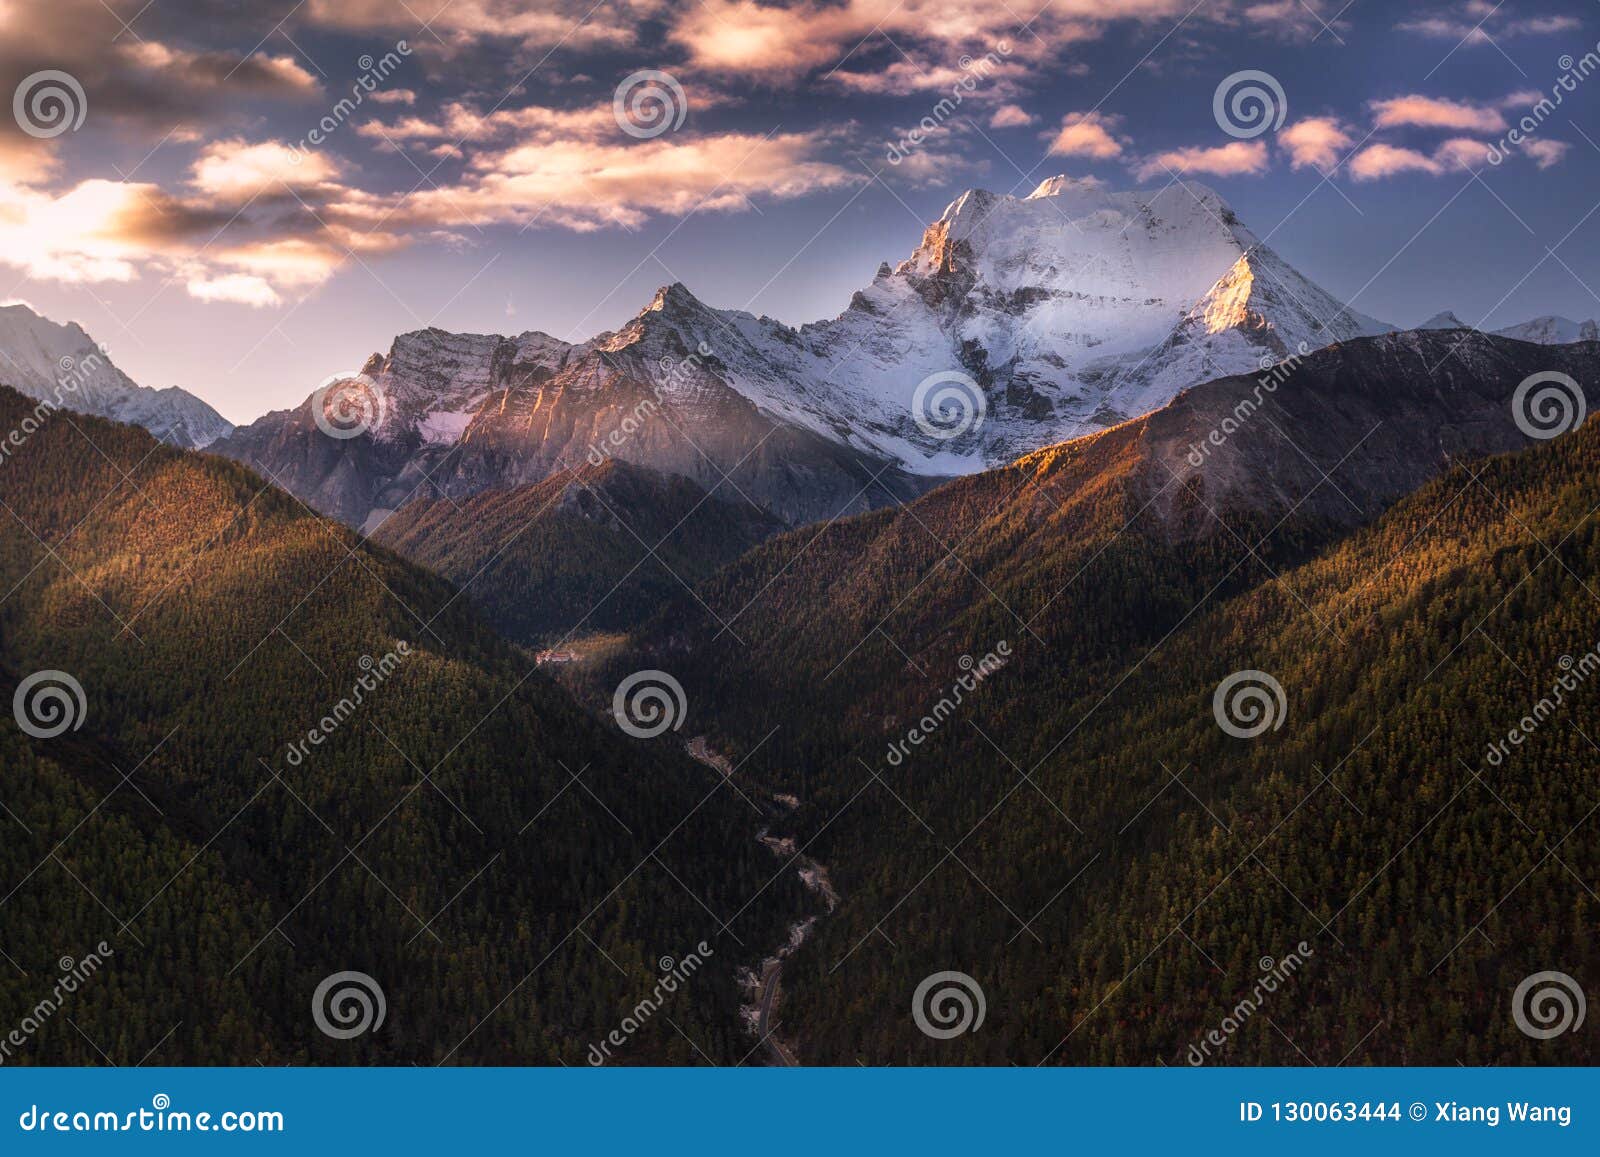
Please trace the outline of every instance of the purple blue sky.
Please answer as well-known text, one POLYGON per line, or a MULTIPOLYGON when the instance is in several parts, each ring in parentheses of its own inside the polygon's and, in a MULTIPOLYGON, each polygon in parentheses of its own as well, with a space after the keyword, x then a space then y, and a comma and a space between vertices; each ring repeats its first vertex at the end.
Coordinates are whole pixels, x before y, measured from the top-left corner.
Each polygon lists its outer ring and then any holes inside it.
MULTIPOLYGON (((484 333, 538 329, 575 341, 625 322, 663 284, 680 279, 707 303, 803 322, 838 313, 882 261, 901 261, 948 202, 970 186, 1023 195, 1054 173, 1094 177, 1115 188, 1158 187, 1183 175, 1209 183, 1291 263, 1363 312, 1405 326, 1446 308, 1487 329, 1546 313, 1600 316, 1600 76, 1573 78, 1600 59, 1600 5, 1593 0, 1456 0, 1406 4, 1365 0, 753 0, 0 0, 0 84, 6 94, 43 69, 67 73, 84 92, 83 124, 48 138, 25 133, 16 115, 0 117, 0 296, 84 325, 141 384, 189 388, 238 422, 296 403, 329 374, 353 369, 398 333, 428 325, 484 333), (1243 69, 1268 73, 1283 90, 1284 122, 1254 138, 1229 135, 1212 112, 1218 83, 1243 69), (667 73, 680 88, 663 132, 645 104, 625 132, 613 104, 620 82, 644 68, 667 73), (1486 151, 1527 115, 1535 130, 1495 165, 1486 151), (897 164, 888 153, 925 116, 935 127, 897 164), (335 109, 365 75, 372 87, 357 106, 335 109)), ((24 101, 20 118, 49 133, 53 108, 24 101)))

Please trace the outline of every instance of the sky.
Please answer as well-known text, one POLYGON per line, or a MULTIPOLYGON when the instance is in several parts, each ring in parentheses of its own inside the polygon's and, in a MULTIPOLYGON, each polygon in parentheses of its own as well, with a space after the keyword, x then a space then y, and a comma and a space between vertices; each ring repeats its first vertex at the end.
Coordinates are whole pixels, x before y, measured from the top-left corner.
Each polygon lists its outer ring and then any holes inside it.
POLYGON ((588 0, 0 0, 0 91, 14 94, 10 117, 0 114, 0 303, 20 301, 57 321, 79 321, 141 385, 182 385, 238 423, 297 403, 329 375, 353 371, 400 333, 425 327, 583 339, 626 322, 665 284, 680 280, 705 302, 801 323, 838 314, 883 261, 902 261, 948 203, 972 186, 1022 196, 1054 174, 1093 178, 1119 190, 1198 180, 1219 191, 1254 232, 1308 276, 1359 311, 1405 327, 1446 309, 1485 329, 1555 312, 1579 320, 1600 314, 1600 0, 1452 0, 1405 4, 1375 0, 588 0))

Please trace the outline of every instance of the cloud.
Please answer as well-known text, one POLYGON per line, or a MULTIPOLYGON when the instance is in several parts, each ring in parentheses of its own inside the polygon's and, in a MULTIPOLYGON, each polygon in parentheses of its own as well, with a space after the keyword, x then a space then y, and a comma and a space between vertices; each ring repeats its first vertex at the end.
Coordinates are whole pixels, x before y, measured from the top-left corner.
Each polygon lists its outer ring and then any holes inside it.
POLYGON ((849 53, 852 59, 885 43, 937 46, 950 56, 965 52, 977 57, 1006 41, 1020 53, 1024 39, 1030 44, 1043 43, 1053 56, 1069 44, 1095 38, 1112 21, 1142 21, 1177 18, 1194 7, 1192 0, 1121 0, 1114 6, 1099 0, 1058 0, 1040 9, 1029 23, 1029 35, 1017 34, 1022 20, 1009 0, 801 0, 783 7, 751 0, 703 0, 681 6, 671 18, 669 38, 688 53, 691 65, 706 72, 755 79, 765 83, 793 81, 814 70, 837 67, 849 53))
POLYGON ((1241 15, 1247 24, 1286 38, 1314 38, 1329 28, 1336 33, 1348 27, 1347 22, 1340 20, 1337 13, 1325 18, 1316 9, 1324 6, 1317 0, 1264 0, 1247 4, 1242 10, 1241 15))
POLYGON ((1469 138, 1453 138, 1445 141, 1435 150, 1433 158, 1445 171, 1475 171, 1488 165, 1490 147, 1487 143, 1469 138))
POLYGON ((996 109, 989 122, 990 127, 998 129, 1003 128, 1028 126, 1034 123, 1036 118, 1025 110, 1020 105, 1013 103, 1008 103, 996 109))
POLYGON ((1291 167, 1296 170, 1309 167, 1326 174, 1334 170, 1347 149, 1356 143, 1355 139, 1337 118, 1325 116, 1305 118, 1295 122, 1278 134, 1278 141, 1290 151, 1291 167))
POLYGON ((133 280, 146 250, 149 215, 165 215, 170 198, 156 185, 98 180, 82 181, 57 197, 41 190, 0 183, 0 261, 39 279, 76 283, 133 280))
POLYGON ((664 5, 656 2, 631 3, 627 0, 541 0, 535 5, 522 0, 454 0, 411 6, 391 0, 309 0, 305 10, 306 21, 323 27, 354 31, 387 31, 410 37, 416 47, 434 43, 429 31, 453 50, 462 50, 484 40, 511 40, 529 47, 553 48, 558 45, 584 50, 602 47, 625 47, 635 43, 641 16, 657 15, 664 5), (426 19, 428 31, 418 31, 426 19))
POLYGON ((868 71, 836 71, 831 80, 851 91, 874 95, 905 96, 919 93, 960 94, 962 101, 1002 100, 1017 94, 1029 68, 1020 60, 1005 59, 1009 52, 1009 43, 1006 53, 994 52, 974 60, 964 56, 956 65, 920 64, 902 57, 885 67, 868 71))
POLYGON ((1351 162, 1348 168, 1351 175, 1358 181, 1370 181, 1413 171, 1436 175, 1445 171, 1444 166, 1427 155, 1412 149, 1377 142, 1362 149, 1351 162))
POLYGON ((1403 20, 1395 26, 1398 30, 1468 46, 1489 45, 1497 38, 1545 35, 1575 31, 1583 26, 1577 17, 1565 15, 1544 15, 1518 17, 1498 4, 1484 3, 1480 0, 1469 0, 1455 9, 1442 9, 1435 13, 1403 20))
POLYGON ((51 177, 59 167, 59 161, 50 142, 20 135, 16 136, 0 136, 0 184, 11 183, 21 185, 36 184, 51 177))
POLYGON ((1218 176, 1261 175, 1269 169, 1269 158, 1266 143, 1258 141, 1238 141, 1215 147, 1187 147, 1160 153, 1143 161, 1135 171, 1140 181, 1161 175, 1184 174, 1200 174, 1218 176))
POLYGON ((628 143, 613 125, 608 140, 554 136, 479 153, 470 160, 468 173, 454 185, 419 188, 395 210, 388 200, 354 198, 334 208, 358 216, 370 214, 381 220, 393 210, 393 221, 412 227, 451 228, 502 224, 557 225, 585 232, 613 225, 636 229, 652 214, 747 210, 756 195, 786 199, 858 183, 861 175, 818 157, 826 138, 819 133, 729 133, 684 139, 674 136, 628 143))
MULTIPOLYGON (((193 35, 217 35, 232 19, 212 3, 202 15, 191 5, 153 5, 130 36, 116 15, 134 19, 135 5, 106 5, 97 0, 46 0, 18 5, 15 0, 0 0, 0 72, 8 95, 19 79, 43 70, 61 70, 73 77, 87 95, 88 114, 84 131, 93 135, 115 125, 118 143, 143 143, 134 160, 160 141, 171 141, 229 120, 260 114, 261 101, 309 101, 322 92, 319 78, 281 40, 265 48, 259 30, 241 42, 254 50, 185 47, 193 35), (164 23, 186 24, 179 41, 166 40, 156 29, 164 23)), ((0 115, 0 137, 14 139, 23 135, 13 118, 0 115)))
POLYGON ((1125 145, 1113 136, 1111 129, 1116 124, 1115 119, 1096 112, 1068 114, 1064 119, 1063 125, 1050 144, 1049 153, 1053 155, 1078 156, 1101 160, 1108 160, 1121 156, 1125 145))
POLYGON ((159 73, 176 83, 194 88, 219 89, 227 85, 254 92, 305 96, 321 92, 320 83, 294 56, 258 52, 242 57, 226 52, 199 52, 173 47, 153 39, 120 44, 117 50, 132 67, 151 73, 159 73))
MULTIPOLYGON (((562 226, 585 231, 606 227, 638 228, 651 214, 748 210, 754 196, 789 198, 856 184, 864 174, 825 159, 826 152, 841 139, 839 133, 822 130, 761 134, 749 132, 696 133, 689 127, 648 140, 634 140, 620 129, 610 101, 561 111, 532 105, 482 113, 462 102, 448 103, 435 117, 407 116, 386 124, 374 121, 359 125, 358 133, 406 147, 417 144, 437 155, 452 152, 458 142, 472 142, 461 178, 415 189, 398 208, 388 201, 350 196, 334 207, 338 211, 382 217, 393 211, 394 221, 440 229, 501 224, 562 226)), ((689 89, 691 111, 697 106, 697 89, 689 89)))
POLYGON ((1504 116, 1494 107, 1413 94, 1371 102, 1375 127, 1381 129, 1407 126, 1461 131, 1494 133, 1503 132, 1507 126, 1504 116))
POLYGON ((326 154, 299 151, 277 142, 248 143, 238 138, 213 143, 205 148, 191 169, 191 183, 198 189, 214 196, 244 199, 287 191, 302 191, 330 183, 338 176, 338 167, 326 154))
POLYGON ((208 145, 194 161, 181 194, 149 182, 86 179, 52 188, 47 181, 21 182, 11 166, 0 166, 0 264, 21 271, 31 278, 74 284, 133 281, 147 275, 175 279, 197 300, 265 306, 278 304, 286 292, 311 290, 325 282, 352 252, 379 252, 399 246, 404 239, 366 219, 357 223, 339 204, 363 196, 337 182, 337 169, 329 159, 311 154, 297 166, 287 145, 229 139, 208 145))
POLYGON ((267 281, 259 277, 243 274, 225 274, 211 277, 200 275, 187 279, 186 288, 191 297, 204 302, 227 302, 261 308, 282 304, 280 296, 267 281))
MULTIPOLYGON (((1444 141, 1430 154, 1414 149, 1379 143, 1364 148, 1347 167, 1355 180, 1370 181, 1410 173, 1438 176, 1453 172, 1474 172, 1490 166, 1490 156, 1500 150, 1486 141, 1465 137, 1454 137, 1444 141)), ((1560 162, 1570 147, 1567 143, 1538 139, 1524 142, 1520 147, 1540 169, 1546 169, 1560 162)))
POLYGON ((1561 162, 1571 147, 1567 142, 1540 138, 1532 140, 1524 141, 1520 148, 1534 160, 1538 168, 1542 170, 1548 169, 1561 162))

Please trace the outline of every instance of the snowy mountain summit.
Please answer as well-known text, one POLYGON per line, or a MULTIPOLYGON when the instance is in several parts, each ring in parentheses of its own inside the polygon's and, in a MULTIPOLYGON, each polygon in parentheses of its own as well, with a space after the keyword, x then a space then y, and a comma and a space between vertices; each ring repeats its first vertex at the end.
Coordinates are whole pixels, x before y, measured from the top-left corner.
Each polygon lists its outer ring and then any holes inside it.
POLYGON ((1579 342, 1600 340, 1600 324, 1592 319, 1580 322, 1556 315, 1546 315, 1512 326, 1494 331, 1496 335, 1544 345, 1561 345, 1579 342))
POLYGON ((965 474, 1158 408, 1184 388, 1225 375, 1252 372, 1294 353, 1395 328, 1346 308, 1257 240, 1216 193, 1195 183, 1175 184, 1156 192, 1108 192, 1095 182, 1055 176, 1023 199, 972 189, 950 204, 909 258, 892 269, 885 264, 838 318, 793 329, 770 319, 706 307, 680 286, 668 287, 621 337, 657 348, 706 349, 705 365, 763 410, 923 475, 965 474), (964 377, 983 394, 966 405, 965 423, 940 423, 924 382, 964 377))
POLYGON ((1188 182, 1149 192, 1108 192, 1095 182, 1055 176, 1021 199, 973 189, 952 202, 905 261, 883 264, 838 317, 795 328, 766 316, 709 307, 680 283, 665 287, 626 325, 573 345, 537 332, 505 337, 425 331, 402 336, 363 367, 388 401, 370 435, 337 444, 319 438, 308 404, 262 418, 217 447, 269 470, 312 504, 361 526, 391 511, 425 485, 454 496, 533 482, 594 457, 614 457, 715 488, 729 470, 742 493, 791 523, 824 518, 901 499, 942 477, 978 471, 1154 410, 1188 387, 1231 374, 1254 374, 1299 352, 1393 329, 1333 299, 1258 240, 1214 191, 1188 182))
POLYGON ((173 446, 200 449, 233 432, 233 426, 206 403, 180 388, 154 389, 137 385, 113 365, 108 355, 77 323, 57 324, 21 304, 0 306, 0 384, 9 385, 29 396, 71 410, 142 426, 173 446))

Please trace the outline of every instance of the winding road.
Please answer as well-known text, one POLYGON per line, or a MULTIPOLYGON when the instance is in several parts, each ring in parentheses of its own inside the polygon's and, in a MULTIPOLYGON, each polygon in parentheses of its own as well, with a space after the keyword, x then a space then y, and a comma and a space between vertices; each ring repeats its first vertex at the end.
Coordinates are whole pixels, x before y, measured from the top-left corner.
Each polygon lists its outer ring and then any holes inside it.
POLYGON ((799 1062, 773 1033, 770 1019, 781 978, 782 961, 775 959, 768 962, 762 976, 760 1006, 757 1024, 757 1031, 778 1064, 783 1066, 798 1067, 799 1062))

